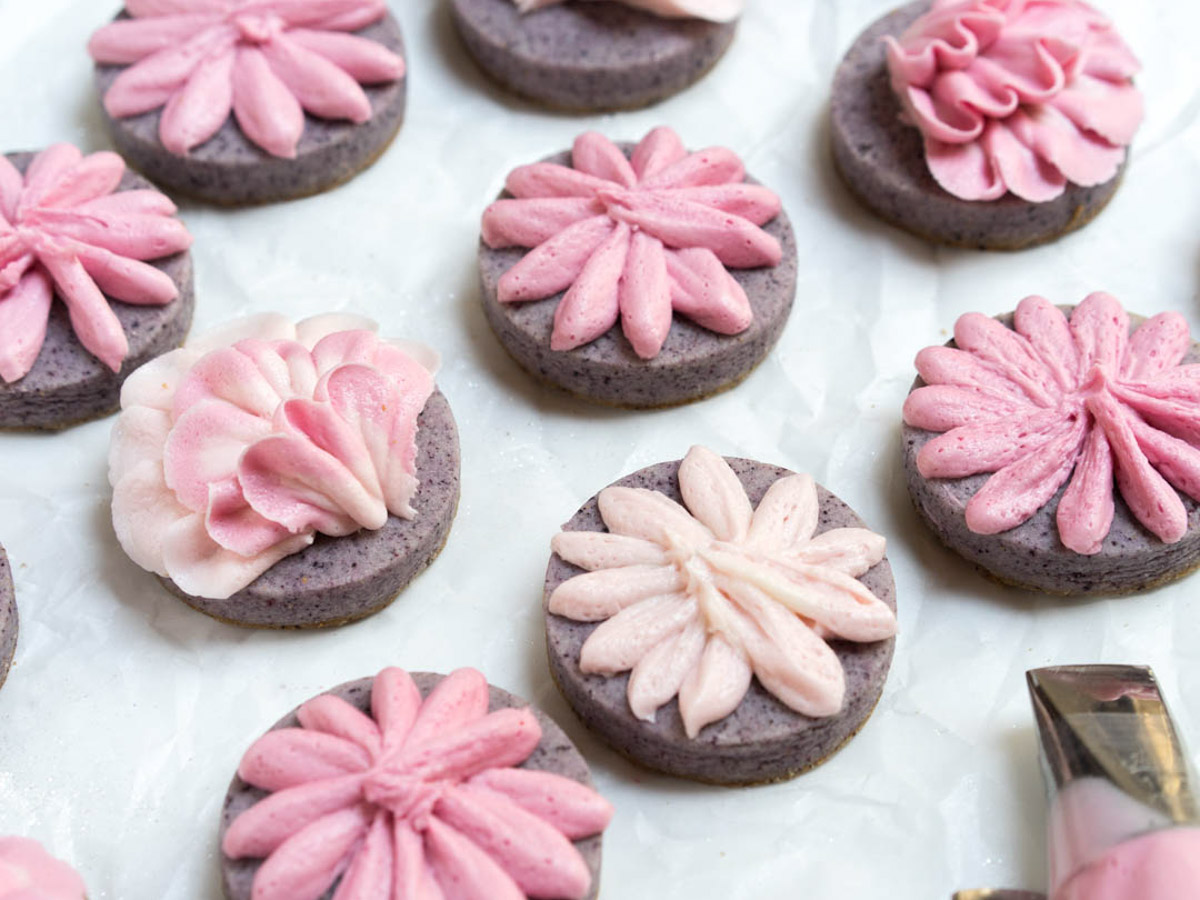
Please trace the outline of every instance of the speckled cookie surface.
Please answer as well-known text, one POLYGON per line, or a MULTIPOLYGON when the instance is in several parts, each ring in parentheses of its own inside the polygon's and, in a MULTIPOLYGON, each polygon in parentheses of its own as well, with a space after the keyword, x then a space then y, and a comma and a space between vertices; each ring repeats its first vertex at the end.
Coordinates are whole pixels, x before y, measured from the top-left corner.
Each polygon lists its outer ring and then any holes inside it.
MULTIPOLYGON (((554 721, 524 700, 493 686, 489 686, 489 712, 510 708, 531 708, 542 729, 542 739, 528 759, 517 768, 544 771, 563 776, 594 788, 587 763, 568 737, 554 721)), ((253 878, 262 860, 232 860, 222 855, 222 882, 226 900, 250 900, 253 878)), ((224 801, 220 830, 220 840, 236 817, 268 794, 247 784, 235 776, 224 801)), ((593 886, 584 900, 595 900, 599 892, 602 845, 602 835, 574 842, 591 872, 593 886)), ((338 686, 327 693, 340 697, 369 715, 373 678, 365 678, 338 686)), ((445 676, 433 673, 413 672, 412 678, 425 698, 445 676)), ((271 730, 298 726, 298 719, 294 710, 273 726, 271 730)), ((321 899, 330 900, 337 885, 321 899)))
POLYGON ((553 107, 575 111, 596 111, 637 108, 657 102, 686 88, 714 66, 732 42, 737 23, 717 23, 696 19, 666 19, 614 2, 565 2, 521 16, 512 0, 452 0, 451 6, 456 26, 469 52, 487 75, 509 90, 553 107))
MULTIPOLYGON (((498 299, 499 279, 529 251, 522 248, 491 249, 481 241, 478 253, 485 316, 503 346, 518 364, 537 379, 594 402, 626 408, 652 408, 676 405, 705 398, 737 384, 761 363, 782 334, 794 302, 798 267, 796 239, 785 211, 762 228, 780 242, 783 255, 779 266, 728 270, 746 292, 755 316, 750 326, 738 335, 720 335, 676 314, 660 353, 651 360, 640 359, 621 330, 620 322, 595 341, 567 352, 550 349, 555 311, 566 292, 541 300, 518 303, 501 303, 498 299)), ((549 157, 546 161, 570 165, 569 151, 549 157)), ((620 145, 628 156, 632 146, 620 145)))
MULTIPOLYGON (((295 159, 282 159, 268 154, 244 136, 232 115, 212 138, 182 158, 167 151, 157 136, 162 109, 127 118, 115 119, 100 108, 117 150, 137 169, 164 188, 225 206, 279 201, 307 196, 335 187, 367 168, 383 153, 403 123, 406 106, 406 77, 388 84, 362 86, 372 106, 372 118, 362 125, 307 116, 295 159)), ((397 22, 390 13, 384 20, 354 33, 378 42, 405 58, 403 38, 397 22)), ((96 65, 95 85, 101 99, 124 67, 96 65)))
MULTIPOLYGON (((704 728, 694 740, 686 737, 676 698, 658 710, 653 724, 634 717, 627 704, 628 673, 613 677, 584 674, 579 667, 580 648, 599 623, 579 623, 546 611, 545 620, 550 670, 561 691, 583 722, 621 754, 650 769, 705 782, 734 785, 770 782, 793 777, 825 760, 861 729, 880 698, 894 650, 894 639, 872 643, 830 642, 846 674, 845 706, 839 715, 825 719, 808 718, 785 707, 754 679, 742 704, 729 716, 704 728)), ((792 473, 782 468, 744 459, 728 459, 755 507, 773 482, 792 473)), ((679 460, 650 466, 618 481, 617 485, 654 489, 682 503, 677 477, 679 460)), ((865 527, 861 519, 842 501, 818 485, 820 510, 817 534, 840 527, 865 527)), ((886 557, 859 579, 880 599, 895 610, 895 587, 889 562, 886 557)), ((564 526, 564 530, 605 531, 594 496, 564 526)), ((556 586, 583 571, 552 554, 545 582, 546 602, 556 586)))
POLYGON ((1047 203, 1031 203, 1009 194, 995 201, 977 202, 963 201, 940 188, 927 168, 920 131, 900 121, 901 107, 889 84, 883 36, 898 35, 930 7, 927 0, 919 0, 884 16, 859 36, 838 68, 833 82, 831 108, 834 161, 843 180, 864 205, 885 220, 929 240, 965 247, 1004 250, 1014 250, 1050 241, 1089 222, 1108 203, 1118 187, 1124 168, 1108 182, 1089 188, 1070 184, 1061 196, 1047 203))
POLYGON ((449 533, 459 499, 460 452, 456 424, 444 395, 434 392, 418 419, 417 446, 417 476, 420 484, 412 502, 417 514, 412 520, 391 516, 383 527, 337 538, 319 535, 311 546, 278 562, 247 587, 224 600, 211 600, 184 594, 170 580, 162 579, 167 588, 195 609, 232 624, 265 628, 313 628, 347 624, 385 608, 439 553, 449 533))
MULTIPOLYGON (((181 344, 190 328, 194 305, 192 256, 186 252, 147 262, 167 274, 178 287, 179 297, 165 306, 140 306, 107 298, 128 340, 129 354, 116 374, 82 346, 75 334, 64 303, 56 293, 49 318, 44 345, 30 372, 14 383, 0 382, 0 429, 54 430, 111 414, 118 408, 120 388, 127 376, 139 366, 181 344)), ((145 179, 127 170, 119 184, 118 191, 154 188, 145 179)), ((22 173, 36 155, 31 152, 5 154, 22 173)))
POLYGON ((15 651, 18 634, 18 614, 9 561, 3 547, 0 545, 0 687, 4 683, 11 665, 15 651))
MULTIPOLYGON (((1099 553, 1092 555, 1077 554, 1064 546, 1058 536, 1056 516, 1059 503, 1067 487, 1066 482, 1046 505, 1020 526, 995 535, 981 535, 968 530, 965 517, 966 504, 991 476, 982 474, 960 479, 925 479, 917 469, 917 454, 937 433, 903 425, 903 461, 908 488, 918 514, 944 545, 999 581, 1016 587, 1062 595, 1132 593, 1177 579, 1200 565, 1200 504, 1180 493, 1188 518, 1188 531, 1179 542, 1167 545, 1138 522, 1115 489, 1113 523, 1099 553)), ((1200 363, 1200 344, 1193 343, 1183 363, 1200 363)), ((1012 327, 1012 313, 996 317, 1007 326, 1012 327)), ((1131 333, 1144 319, 1130 315, 1131 333)), ((925 384, 918 378, 912 390, 925 384)))

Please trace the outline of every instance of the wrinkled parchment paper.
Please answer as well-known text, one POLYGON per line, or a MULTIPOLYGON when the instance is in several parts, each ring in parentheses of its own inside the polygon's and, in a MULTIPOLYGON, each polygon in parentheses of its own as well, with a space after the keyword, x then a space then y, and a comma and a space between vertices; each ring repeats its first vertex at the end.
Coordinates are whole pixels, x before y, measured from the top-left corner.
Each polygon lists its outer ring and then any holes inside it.
MULTIPOLYGON (((618 812, 606 839, 602 896, 611 900, 942 898, 958 887, 1044 882, 1044 805, 1022 672, 1044 664, 1107 661, 1153 664, 1190 746, 1200 751, 1200 576, 1141 596, 1078 603, 998 588, 940 547, 912 514, 899 465, 898 417, 917 349, 944 340, 959 313, 1007 311, 1030 292, 1067 304, 1105 288, 1141 314, 1179 308, 1199 334, 1200 212, 1200 6, 1176 0, 1102 0, 1144 62, 1148 112, 1125 182, 1108 211, 1081 233, 1018 256, 936 249, 875 221, 848 198, 829 167, 825 118, 828 86, 839 55, 890 0, 752 0, 731 52, 701 84, 652 110, 606 117, 556 116, 497 93, 464 56, 440 0, 392 0, 410 44, 410 113, 398 140, 376 166, 336 192, 299 202, 234 212, 184 204, 181 213, 195 235, 197 331, 250 311, 275 309, 301 316, 342 308, 376 317, 389 333, 430 343, 446 358, 440 382, 459 420, 464 450, 462 504, 445 553, 390 608, 359 625, 318 633, 258 633, 220 624, 182 606, 121 554, 110 527, 105 462, 111 419, 52 436, 0 434, 0 538, 13 562, 22 622, 16 664, 0 696, 0 832, 32 835, 82 870, 94 900, 207 900, 219 897, 216 827, 226 785, 248 743, 291 707, 326 688, 390 665, 444 671, 473 664, 495 683, 543 705, 577 741, 618 812), (692 443, 812 472, 890 539, 903 631, 882 703, 862 733, 826 765, 790 783, 746 790, 705 787, 640 772, 587 735, 549 681, 542 642, 540 590, 551 534, 597 489, 637 467, 682 455, 692 443), (637 414, 591 408, 532 384, 500 350, 481 315, 474 264, 479 214, 512 167, 563 148, 586 127, 629 141, 662 122, 675 126, 689 145, 728 144, 782 197, 801 241, 798 303, 780 346, 736 391, 681 409, 637 414)), ((36 148, 64 139, 93 150, 107 148, 83 46, 117 6, 100 0, 0 0, 0 150, 36 148)))

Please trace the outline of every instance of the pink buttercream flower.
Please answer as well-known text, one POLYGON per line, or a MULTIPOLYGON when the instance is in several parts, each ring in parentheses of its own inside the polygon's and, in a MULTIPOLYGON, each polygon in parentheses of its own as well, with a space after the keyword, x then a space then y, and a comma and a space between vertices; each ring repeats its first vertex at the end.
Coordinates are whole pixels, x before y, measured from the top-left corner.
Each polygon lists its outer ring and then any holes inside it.
POLYGON ((167 196, 153 190, 117 191, 125 171, 124 161, 114 153, 100 152, 86 157, 73 145, 57 144, 36 155, 22 175, 10 160, 0 154, 0 377, 11 383, 29 373, 42 348, 55 292, 66 303, 74 331, 84 347, 115 372, 128 354, 128 341, 108 298, 140 305, 167 305, 179 295, 175 283, 164 272, 144 262, 181 252, 191 246, 191 238, 181 221, 172 217, 177 209, 167 196))
POLYGON ((410 519, 417 515, 410 502, 418 486, 415 441, 418 417, 434 389, 435 354, 421 346, 379 339, 370 320, 340 315, 316 317, 295 325, 279 315, 261 315, 236 324, 231 331, 203 337, 138 369, 125 383, 110 452, 114 526, 121 544, 134 562, 173 581, 186 593, 213 599, 227 599, 281 559, 310 545, 317 533, 336 536, 383 527, 390 515, 410 519))
POLYGON ((69 865, 49 855, 37 841, 20 837, 0 837, 0 900, 84 900, 86 891, 83 880, 69 865))
POLYGON ((922 349, 915 364, 926 385, 912 392, 904 407, 904 420, 912 427, 944 433, 925 444, 917 456, 918 469, 925 478, 961 478, 981 473, 994 473, 966 505, 966 524, 974 533, 993 534, 1021 525, 1067 485, 1055 512, 1062 544, 1080 554, 1098 553, 1114 517, 1114 482, 1135 518, 1167 544, 1180 540, 1188 529, 1187 513, 1177 490, 1200 502, 1200 364, 1181 365, 1191 345, 1187 323, 1178 313, 1162 313, 1148 320, 1130 336, 1128 315, 1114 297, 1095 292, 1078 305, 1069 318, 1042 297, 1027 297, 1017 308, 1012 329, 976 312, 959 317, 955 327, 955 348, 939 346, 922 349))
POLYGON ((539 770, 518 768, 541 742, 542 729, 530 708, 489 711, 489 689, 481 673, 463 668, 443 679, 424 700, 412 678, 400 668, 387 668, 373 680, 369 716, 336 695, 323 695, 299 707, 299 727, 273 729, 247 751, 237 773, 246 783, 272 793, 235 818, 223 838, 223 851, 230 859, 264 858, 253 880, 254 900, 317 900, 341 877, 333 898, 486 898, 490 900, 523 900, 527 897, 582 900, 592 882, 587 864, 571 842, 600 833, 611 819, 612 807, 592 789, 571 779, 539 770))
POLYGON ((759 227, 780 214, 780 198, 762 186, 743 183, 746 169, 732 151, 716 148, 688 154, 674 130, 660 126, 639 142, 630 159, 605 136, 589 131, 574 141, 572 168, 547 162, 523 166, 509 174, 505 188, 513 196, 491 204, 482 217, 482 238, 489 247, 535 247, 501 277, 498 288, 499 302, 535 301, 566 291, 556 310, 551 346, 556 350, 570 350, 593 341, 621 320, 624 333, 639 356, 647 360, 659 354, 676 311, 718 334, 736 334, 748 328, 753 316, 748 297, 725 267, 746 268, 778 265, 783 252, 778 241, 759 227))
POLYGON ((244 134, 264 150, 278 157, 293 158, 304 127, 304 112, 326 119, 345 119, 361 125, 373 116, 370 101, 360 84, 378 84, 397 80, 405 74, 405 61, 377 42, 349 33, 376 23, 388 13, 385 0, 125 0, 128 17, 98 29, 89 43, 90 54, 100 64, 129 66, 116 78, 103 101, 109 114, 119 119, 163 108, 159 135, 167 150, 180 156, 213 137, 232 112, 244 134))
POLYGON ((1081 0, 935 0, 932 9, 898 38, 887 37, 887 58, 893 87, 902 104, 905 119, 923 132, 928 168, 943 189, 965 200, 994 200, 1009 192, 1029 202, 1045 202, 1062 195, 1068 182, 1089 187, 1114 178, 1143 116, 1142 97, 1130 80, 1141 66, 1107 19, 1081 0))
POLYGON ((560 584, 549 598, 549 612, 577 621, 601 622, 582 645, 580 663, 582 672, 612 676, 629 670, 628 701, 634 716, 653 722, 657 709, 677 695, 686 733, 694 738, 705 725, 722 719, 739 707, 753 676, 784 705, 806 716, 833 717, 843 708, 845 681, 840 661, 825 637, 864 642, 884 640, 896 634, 896 614, 857 579, 884 558, 885 538, 862 528, 839 528, 814 536, 820 508, 815 484, 809 475, 790 475, 775 482, 754 510, 739 479, 724 459, 703 447, 693 447, 679 468, 678 481, 687 510, 659 491, 609 486, 598 495, 599 509, 608 532, 563 531, 552 540, 555 554, 587 571, 560 584))

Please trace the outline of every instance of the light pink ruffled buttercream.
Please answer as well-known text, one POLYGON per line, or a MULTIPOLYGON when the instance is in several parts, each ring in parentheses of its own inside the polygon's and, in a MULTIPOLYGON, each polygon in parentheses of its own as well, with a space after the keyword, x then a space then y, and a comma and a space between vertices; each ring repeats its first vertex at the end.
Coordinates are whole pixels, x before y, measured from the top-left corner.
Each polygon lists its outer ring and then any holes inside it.
POLYGON ((338 697, 323 694, 298 710, 299 727, 271 730, 248 750, 238 770, 243 781, 272 793, 236 818, 225 834, 222 851, 231 858, 264 858, 252 885, 254 900, 317 900, 342 876, 333 900, 371 897, 428 900, 455 898, 581 900, 591 887, 590 869, 571 841, 601 833, 611 819, 612 808, 600 795, 581 783, 540 770, 518 768, 538 746, 543 732, 529 708, 490 712, 487 681, 474 669, 460 669, 441 681, 423 701, 413 679, 400 668, 387 668, 374 679, 369 716, 338 697))
POLYGON ((246 137, 273 156, 293 158, 304 127, 304 114, 362 124, 373 116, 370 101, 360 85, 394 82, 405 74, 405 62, 381 44, 351 33, 377 22, 388 13, 385 0, 125 0, 128 17, 98 29, 88 46, 97 63, 126 66, 104 97, 105 108, 112 117, 123 118, 162 108, 159 139, 170 152, 181 156, 213 137, 232 113, 246 137))
POLYGON ((897 632, 895 614, 857 579, 884 557, 885 539, 860 528, 834 529, 814 536, 820 510, 815 484, 809 475, 791 475, 775 482, 754 510, 738 477, 723 458, 702 447, 693 447, 679 468, 679 484, 687 509, 656 490, 610 487, 599 493, 599 510, 609 532, 565 531, 555 536, 551 547, 561 558, 588 571, 561 584, 549 598, 549 612, 578 621, 601 622, 582 646, 580 664, 583 672, 610 676, 629 670, 628 701, 634 716, 653 722, 656 710, 677 695, 686 733, 695 738, 705 725, 722 719, 739 707, 753 676, 783 704, 804 715, 828 718, 843 708, 845 684, 841 663, 824 638, 866 642, 884 640, 897 632))
POLYGON ((49 855, 37 841, 20 837, 0 837, 0 900, 84 900, 86 889, 82 878, 67 864, 49 855))
POLYGON ((966 524, 975 533, 994 534, 1018 526, 1049 502, 1069 480, 1056 512, 1059 535, 1065 546, 1081 554, 1098 553, 1114 519, 1114 481, 1130 511, 1147 529, 1168 544, 1180 540, 1188 529, 1187 513, 1177 490, 1200 501, 1200 365, 1180 365, 1191 345, 1187 323, 1179 313, 1162 313, 1148 320, 1130 336, 1128 315, 1115 298, 1094 292, 1067 317, 1042 297, 1027 297, 1017 307, 1012 330, 981 313, 962 315, 955 325, 955 348, 929 347, 917 354, 917 370, 927 385, 911 392, 903 410, 909 426, 945 433, 923 445, 916 463, 925 478, 961 478, 981 473, 994 473, 966 505, 966 524))
POLYGON ((547 163, 523 166, 510 173, 505 188, 514 196, 494 202, 483 214, 482 238, 489 247, 534 247, 499 279, 498 300, 505 303, 538 300, 566 291, 556 310, 551 347, 562 352, 590 343, 621 321, 622 330, 641 359, 655 358, 664 343, 675 311, 719 334, 737 334, 749 327, 753 314, 746 294, 727 269, 778 265, 783 254, 779 242, 759 227, 779 215, 780 198, 762 186, 744 183, 745 168, 732 151, 717 147, 689 154, 674 131, 661 126, 643 138, 629 160, 608 138, 591 131, 575 140, 571 167, 547 163))
POLYGON ((898 38, 887 37, 887 57, 893 87, 902 104, 905 119, 923 132, 928 168, 943 189, 965 200, 994 200, 1009 192, 1030 202, 1047 202, 1062 194, 1068 183, 1092 187, 1116 176, 1143 115, 1142 97, 1131 81, 1140 64, 1107 19, 1081 0, 935 0, 932 9, 898 38))
POLYGON ((221 600, 245 587, 279 560, 310 545, 316 533, 339 536, 384 526, 389 516, 415 517, 411 502, 417 486, 415 437, 418 417, 433 389, 437 356, 424 347, 377 338, 374 321, 346 315, 321 316, 298 323, 271 314, 252 317, 156 359, 136 371, 125 383, 110 451, 110 481, 113 486, 113 521, 119 541, 135 563, 170 579, 186 593, 221 600))
MULTIPOLYGON (((652 13, 663 18, 695 18, 724 23, 733 21, 741 16, 745 6, 745 0, 616 0, 625 5, 652 13)), ((513 0, 521 13, 527 13, 563 2, 566 0, 513 0)))
POLYGON ((179 295, 173 280, 162 271, 144 262, 184 251, 192 241, 169 198, 155 190, 116 191, 125 172, 125 162, 114 153, 102 152, 85 157, 72 145, 56 144, 36 155, 22 175, 6 157, 0 155, 0 378, 12 383, 30 372, 42 348, 55 292, 66 304, 74 331, 83 346, 115 372, 129 353, 126 335, 111 307, 109 297, 136 305, 166 305, 179 295))

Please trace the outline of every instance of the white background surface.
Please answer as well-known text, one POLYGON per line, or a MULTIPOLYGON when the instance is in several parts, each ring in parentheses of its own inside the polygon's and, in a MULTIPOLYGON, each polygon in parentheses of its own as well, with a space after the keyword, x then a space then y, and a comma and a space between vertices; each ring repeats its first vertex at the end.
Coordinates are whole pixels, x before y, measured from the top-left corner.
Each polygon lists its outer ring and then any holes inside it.
MULTIPOLYGON (((880 224, 858 209, 836 182, 826 155, 826 96, 834 65, 855 34, 889 7, 889 0, 752 0, 729 56, 698 86, 650 111, 588 119, 547 114, 491 90, 460 50, 439 0, 392 0, 410 45, 410 112, 398 140, 375 167, 330 195, 238 213, 184 205, 195 243, 198 330, 251 310, 279 309, 299 317, 342 307, 376 317, 390 333, 431 343, 446 359, 440 382, 458 417, 464 448, 462 504, 445 553, 387 610, 363 623, 326 633, 257 633, 219 624, 182 606, 121 554, 109 524, 105 458, 110 420, 51 436, 0 435, 0 538, 13 561, 22 622, 16 664, 0 696, 0 832, 32 835, 82 870, 93 900, 205 900, 220 897, 215 834, 225 786, 247 744, 286 710, 321 690, 392 664, 443 671, 474 664, 495 683, 542 704, 580 744, 617 813, 606 840, 602 897, 609 900, 751 898, 944 898, 954 888, 1044 881, 1044 805, 1022 672, 1051 663, 1114 661, 1153 664, 1191 747, 1200 751, 1200 577, 1141 596, 1074 603, 998 588, 938 546, 913 517, 899 465, 898 415, 918 348, 944 340, 957 314, 974 309, 996 314, 1034 291, 1065 304, 1104 288, 1141 314, 1179 308, 1199 334, 1200 212, 1200 6, 1177 0, 1104 0, 1143 62, 1148 113, 1124 184, 1108 211, 1080 234, 1015 256, 937 249, 880 224), (547 677, 538 602, 550 535, 594 491, 637 467, 681 455, 692 443, 812 472, 890 539, 903 630, 883 701, 863 733, 825 766, 786 785, 720 790, 651 775, 624 763, 581 729, 547 677), (474 259, 480 213, 511 168, 565 147, 587 126, 627 141, 667 122, 693 147, 722 143, 740 152, 755 175, 782 195, 801 244, 797 306, 779 347, 741 388, 695 406, 647 414, 593 409, 535 386, 505 357, 480 314, 474 259)), ((86 37, 117 9, 101 0, 0 0, 0 150, 31 149, 64 139, 92 150, 107 148, 91 87, 86 37)))

